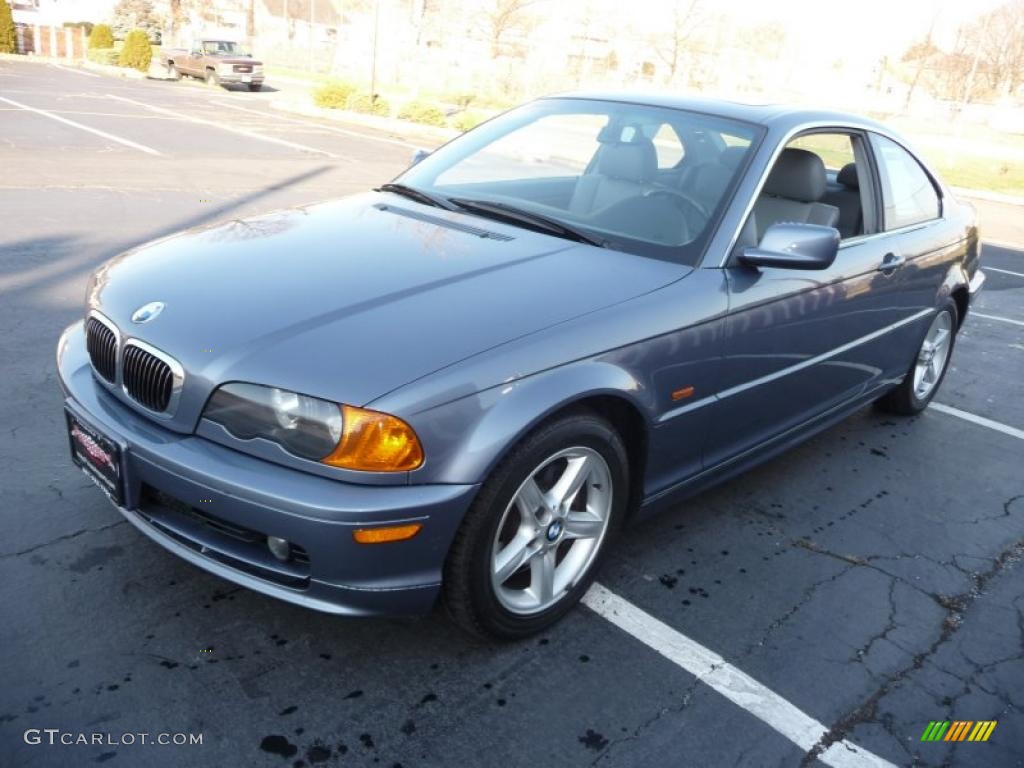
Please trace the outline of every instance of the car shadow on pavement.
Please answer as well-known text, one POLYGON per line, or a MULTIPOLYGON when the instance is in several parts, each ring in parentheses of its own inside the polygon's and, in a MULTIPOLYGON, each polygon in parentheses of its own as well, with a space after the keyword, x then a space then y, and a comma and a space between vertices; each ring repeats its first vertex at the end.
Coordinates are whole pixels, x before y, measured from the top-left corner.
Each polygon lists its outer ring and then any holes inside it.
POLYGON ((146 233, 143 238, 134 238, 130 241, 116 241, 100 247, 98 253, 75 234, 51 235, 0 244, 0 298, 16 291, 21 294, 36 292, 95 268, 98 264, 119 253, 150 241, 225 218, 233 211, 285 189, 311 180, 331 170, 331 166, 325 165, 289 177, 271 185, 209 208, 204 207, 201 214, 184 218, 146 233))

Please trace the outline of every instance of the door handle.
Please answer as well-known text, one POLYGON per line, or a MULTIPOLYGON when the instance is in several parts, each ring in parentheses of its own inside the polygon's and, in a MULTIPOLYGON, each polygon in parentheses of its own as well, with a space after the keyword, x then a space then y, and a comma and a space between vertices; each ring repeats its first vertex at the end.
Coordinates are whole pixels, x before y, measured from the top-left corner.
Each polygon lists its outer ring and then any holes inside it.
POLYGON ((905 263, 905 257, 889 252, 883 258, 882 263, 878 266, 877 270, 885 273, 889 273, 901 266, 905 263))

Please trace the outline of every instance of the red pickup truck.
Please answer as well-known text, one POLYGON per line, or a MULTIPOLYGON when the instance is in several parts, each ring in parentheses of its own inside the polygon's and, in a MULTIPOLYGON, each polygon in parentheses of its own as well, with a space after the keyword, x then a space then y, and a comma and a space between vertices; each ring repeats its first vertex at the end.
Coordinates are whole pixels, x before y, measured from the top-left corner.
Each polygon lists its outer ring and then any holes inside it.
POLYGON ((175 79, 179 79, 184 75, 200 78, 211 84, 218 85, 240 84, 247 85, 251 91, 260 91, 264 79, 263 64, 244 51, 238 43, 232 41, 213 39, 202 39, 190 49, 164 49, 164 59, 168 70, 175 79))

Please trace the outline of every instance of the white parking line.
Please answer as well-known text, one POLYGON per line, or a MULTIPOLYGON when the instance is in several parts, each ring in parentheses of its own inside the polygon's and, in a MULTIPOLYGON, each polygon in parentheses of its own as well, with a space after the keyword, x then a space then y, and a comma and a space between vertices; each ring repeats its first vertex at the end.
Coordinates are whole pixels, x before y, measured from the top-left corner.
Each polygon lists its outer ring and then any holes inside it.
POLYGON ((153 155, 159 156, 163 153, 149 147, 82 124, 59 116, 47 111, 25 105, 5 97, 0 96, 0 100, 14 106, 43 116, 129 147, 153 155))
POLYGON ((51 66, 60 70, 72 73, 95 78, 102 77, 95 73, 88 72, 82 71, 78 69, 67 67, 61 65, 56 63, 52 63, 51 66))
POLYGON ((1024 321, 1017 320, 986 314, 971 310, 970 315, 981 318, 991 320, 1012 324, 1020 326, 1024 326, 1024 321))
POLYGON ((1024 278, 1024 273, 1016 272, 1004 269, 994 267, 986 265, 984 268, 985 273, 991 271, 1001 273, 1013 276, 1024 278))
POLYGON ((1003 249, 1018 251, 1024 250, 1024 246, 1019 243, 1012 243, 1008 241, 992 240, 987 240, 983 240, 983 245, 989 245, 1003 249))
MULTIPOLYGON (((688 672, 723 696, 755 716, 806 752, 818 745, 828 730, 824 725, 729 663, 724 658, 665 624, 596 582, 583 598, 583 603, 593 611, 688 672)), ((892 764, 846 740, 834 743, 818 756, 818 760, 834 768, 895 768, 892 764)))
POLYGON ((933 409, 938 411, 1002 433, 1019 439, 1024 440, 1024 430, 1019 429, 1011 426, 946 405, 939 403, 933 402, 929 405, 929 409, 933 409))
POLYGON ((112 94, 107 94, 108 98, 114 99, 136 105, 160 114, 169 115, 193 123, 215 127, 223 130, 250 138, 336 159, 338 156, 326 151, 313 147, 266 135, 229 125, 209 120, 140 102, 133 99, 112 94))
POLYGON ((417 149, 418 145, 395 139, 370 135, 358 132, 299 119, 283 115, 264 112, 243 107, 228 103, 222 100, 217 100, 212 103, 232 109, 265 117, 272 117, 276 119, 329 131, 343 135, 395 145, 410 149, 417 149))

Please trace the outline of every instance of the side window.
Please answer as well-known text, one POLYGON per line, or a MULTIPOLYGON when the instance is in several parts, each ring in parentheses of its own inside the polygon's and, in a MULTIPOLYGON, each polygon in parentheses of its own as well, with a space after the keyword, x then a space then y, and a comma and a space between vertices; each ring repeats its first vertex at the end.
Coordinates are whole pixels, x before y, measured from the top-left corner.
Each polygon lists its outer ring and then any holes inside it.
POLYGON ((895 142, 877 135, 872 136, 878 156, 882 186, 885 230, 891 230, 935 219, 940 216, 940 203, 938 195, 931 180, 915 158, 895 142))
POLYGON ((870 199, 864 204, 870 189, 861 189, 862 164, 857 163, 858 156, 863 154, 863 141, 858 135, 834 130, 802 135, 788 142, 770 172, 744 229, 745 242, 752 243, 760 242, 768 228, 775 224, 787 222, 805 223, 836 228, 842 240, 865 234, 874 224, 864 212, 870 210, 870 199))
POLYGON ((660 171, 676 167, 681 161, 685 155, 685 149, 677 133, 667 122, 659 127, 652 140, 654 145, 657 157, 657 166, 660 171))
POLYGON ((821 158, 826 168, 833 171, 838 171, 848 164, 856 162, 850 136, 846 134, 832 133, 816 133, 800 137, 790 142, 787 146, 813 152, 821 158))

